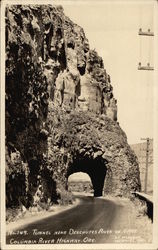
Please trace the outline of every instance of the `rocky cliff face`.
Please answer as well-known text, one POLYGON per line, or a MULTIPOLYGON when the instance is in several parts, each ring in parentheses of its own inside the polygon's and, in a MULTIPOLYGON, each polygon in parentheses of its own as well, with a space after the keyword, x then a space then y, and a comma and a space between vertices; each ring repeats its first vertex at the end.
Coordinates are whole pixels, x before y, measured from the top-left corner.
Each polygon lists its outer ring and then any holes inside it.
POLYGON ((91 178, 95 195, 100 195, 103 188, 106 193, 129 196, 130 192, 140 188, 139 171, 136 157, 128 145, 126 136, 117 123, 117 110, 116 101, 113 96, 112 87, 110 83, 110 77, 104 68, 103 61, 94 50, 90 50, 88 41, 82 28, 75 24, 64 15, 62 6, 40 5, 14 5, 6 7, 6 159, 7 165, 6 169, 7 201, 7 206, 23 204, 28 207, 35 204, 37 200, 41 202, 55 201, 60 198, 61 189, 67 189, 67 179, 70 174, 79 171, 87 172, 91 178))

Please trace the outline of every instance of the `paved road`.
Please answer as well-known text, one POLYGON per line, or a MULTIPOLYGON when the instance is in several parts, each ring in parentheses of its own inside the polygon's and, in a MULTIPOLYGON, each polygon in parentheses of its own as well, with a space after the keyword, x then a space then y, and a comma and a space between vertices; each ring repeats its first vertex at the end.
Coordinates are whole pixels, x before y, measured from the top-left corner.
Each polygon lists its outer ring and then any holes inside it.
POLYGON ((96 198, 88 196, 81 196, 81 195, 76 197, 80 199, 79 205, 68 210, 60 213, 32 223, 17 230, 11 235, 7 235, 7 244, 52 244, 56 243, 60 244, 69 243, 73 244, 80 243, 112 243, 114 235, 110 230, 117 229, 121 219, 122 211, 123 206, 111 200, 105 199, 96 198))

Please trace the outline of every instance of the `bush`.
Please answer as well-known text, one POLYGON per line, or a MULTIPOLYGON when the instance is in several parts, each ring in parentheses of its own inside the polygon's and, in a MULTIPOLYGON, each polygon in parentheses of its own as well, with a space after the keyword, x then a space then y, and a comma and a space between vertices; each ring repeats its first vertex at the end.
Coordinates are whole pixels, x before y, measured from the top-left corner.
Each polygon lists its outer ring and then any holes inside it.
POLYGON ((68 205, 73 203, 74 199, 73 195, 70 191, 60 190, 60 192, 59 190, 60 197, 59 201, 58 199, 59 205, 68 205))
POLYGON ((142 216, 148 215, 147 214, 147 206, 146 202, 141 200, 137 198, 136 197, 133 201, 135 205, 136 209, 137 217, 142 216))
POLYGON ((6 211, 6 222, 8 223, 14 221, 15 221, 20 218, 22 218, 24 214, 21 210, 20 208, 8 208, 6 211))

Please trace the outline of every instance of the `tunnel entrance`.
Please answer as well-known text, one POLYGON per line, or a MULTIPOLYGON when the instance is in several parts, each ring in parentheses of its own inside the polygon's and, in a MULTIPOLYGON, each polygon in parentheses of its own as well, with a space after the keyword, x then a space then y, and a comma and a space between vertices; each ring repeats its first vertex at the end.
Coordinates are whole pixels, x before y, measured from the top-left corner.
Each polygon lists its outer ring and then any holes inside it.
POLYGON ((103 194, 104 181, 105 179, 107 169, 106 167, 107 161, 101 157, 96 157, 98 158, 92 159, 87 157, 81 158, 82 157, 78 157, 74 159, 72 164, 68 167, 67 174, 67 181, 69 177, 71 174, 79 172, 87 173, 89 176, 91 180, 94 192, 94 196, 97 197, 102 196, 103 194))

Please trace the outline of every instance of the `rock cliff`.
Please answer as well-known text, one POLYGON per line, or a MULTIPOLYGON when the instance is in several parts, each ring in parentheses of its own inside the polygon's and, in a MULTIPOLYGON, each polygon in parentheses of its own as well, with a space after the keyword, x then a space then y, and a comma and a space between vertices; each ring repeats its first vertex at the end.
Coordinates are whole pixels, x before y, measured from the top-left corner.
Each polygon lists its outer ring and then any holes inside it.
POLYGON ((60 198, 62 190, 67 190, 67 180, 70 174, 80 171, 88 173, 91 178, 95 196, 102 195, 102 189, 107 193, 128 197, 131 191, 140 189, 139 169, 136 156, 127 143, 126 135, 121 129, 117 120, 117 106, 109 76, 106 71, 102 59, 95 50, 90 50, 88 41, 82 28, 65 16, 61 6, 41 5, 11 5, 6 7, 6 178, 7 206, 15 206, 22 204, 28 207, 34 205, 38 202, 55 202, 60 198))

